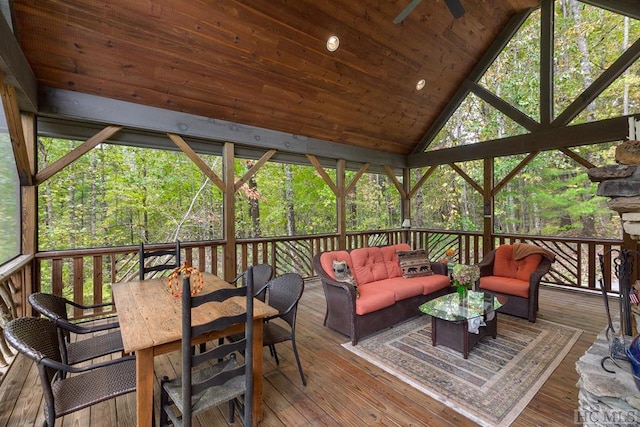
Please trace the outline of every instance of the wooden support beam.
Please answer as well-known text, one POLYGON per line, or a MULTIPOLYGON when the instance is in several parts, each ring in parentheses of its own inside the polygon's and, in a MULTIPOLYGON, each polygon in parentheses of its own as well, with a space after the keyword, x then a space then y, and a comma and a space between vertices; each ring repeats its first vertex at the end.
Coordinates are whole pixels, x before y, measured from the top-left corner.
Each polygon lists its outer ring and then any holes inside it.
POLYGON ((449 166, 455 171, 470 185, 477 191, 481 194, 485 193, 484 192, 483 188, 477 183, 463 170, 455 164, 453 163, 449 163, 449 166))
POLYGON ((346 161, 340 158, 336 163, 336 185, 337 189, 336 198, 337 227, 338 237, 338 246, 340 250, 346 250, 347 246, 346 241, 347 226, 346 213, 346 193, 345 189, 346 173, 346 161))
POLYGON ((539 150, 543 151, 567 147, 588 145, 606 142, 626 140, 628 130, 628 115, 615 118, 558 128, 545 128, 531 133, 474 144, 410 155, 408 159, 408 167, 412 168, 451 163, 451 159, 456 159, 456 163, 482 159, 488 157, 497 157, 528 153, 539 150))
POLYGON ((628 16, 635 19, 640 20, 640 5, 637 0, 579 0, 580 2, 592 5, 612 12, 617 13, 628 16))
POLYGON ((226 189, 225 184, 215 173, 202 159, 186 142, 182 137, 176 134, 168 133, 166 134, 197 166, 223 193, 226 189))
POLYGON ((544 126, 548 126, 554 118, 554 86, 553 82, 554 70, 554 50, 555 4, 555 0, 543 0, 541 6, 540 48, 540 103, 539 107, 540 123, 544 126))
POLYGON ((251 177, 255 175, 260 168, 276 153, 276 150, 269 150, 255 163, 253 165, 235 184, 235 191, 239 190, 251 177))
POLYGON ((364 173, 366 172, 370 165, 369 163, 365 163, 357 172, 355 176, 353 177, 351 181, 345 189, 345 196, 349 194, 355 187, 357 183, 364 173))
POLYGON ((484 191, 483 194, 484 203, 483 212, 483 255, 485 255, 489 252, 494 249, 494 242, 493 238, 494 226, 494 205, 493 188, 492 188, 494 180, 494 158, 488 157, 484 159, 483 166, 484 191))
MULTIPOLYGON (((531 13, 536 8, 530 8, 515 15, 496 38, 492 44, 467 77, 466 80, 474 83, 478 82, 497 57, 526 20, 531 13)), ((469 92, 468 86, 462 84, 456 93, 451 97, 449 102, 435 120, 417 145, 413 152, 414 154, 424 152, 447 122, 451 116, 463 102, 469 92)))
POLYGON ((384 167, 388 177, 389 177, 395 186, 398 191, 400 195, 402 200, 408 199, 407 198, 407 194, 404 189, 403 185, 396 177, 393 171, 389 166, 385 165, 384 167))
POLYGON ((560 151, 581 165, 588 169, 590 169, 596 167, 596 165, 595 165, 586 159, 582 157, 573 151, 567 148, 560 148, 560 151))
POLYGON ((422 176, 416 184, 411 189, 408 195, 409 198, 413 198, 415 194, 422 186, 433 172, 437 169, 438 165, 434 165, 429 168, 422 176))
POLYGON ((468 86, 470 91, 501 112, 529 131, 537 130, 540 126, 540 124, 524 113, 506 101, 500 98, 479 84, 467 81, 465 84, 468 86))
POLYGON ((14 87, 0 82, 0 96, 8 128, 17 169, 19 180, 21 185, 33 185, 33 176, 30 170, 29 161, 29 157, 26 145, 19 105, 14 87))
POLYGON ((640 39, 638 39, 586 89, 553 121, 552 126, 566 126, 577 116, 621 75, 640 57, 640 39))
POLYGON ((106 140, 112 135, 119 131, 123 127, 110 125, 106 127, 101 131, 61 158, 38 173, 36 175, 35 179, 36 185, 40 185, 48 179, 72 163, 98 145, 106 140))
POLYGON ((491 196, 493 197, 506 185, 529 163, 541 152, 539 151, 535 151, 526 156, 517 166, 513 168, 511 172, 504 177, 499 183, 495 185, 492 191, 491 196))
POLYGON ((38 96, 37 91, 38 85, 36 77, 31 68, 11 28, 5 19, 0 19, 0 53, 0 72, 4 77, 4 83, 12 86, 16 89, 19 108, 20 111, 30 112, 34 113, 38 111, 38 96))
MULTIPOLYGON (((401 200, 401 224, 403 224, 405 219, 411 219, 411 181, 410 183, 411 175, 411 170, 408 168, 403 168, 403 190, 407 197, 401 200)), ((409 228, 402 231, 401 240, 404 243, 406 243, 412 246, 411 236, 409 228)))
MULTIPOLYGON (((307 153, 317 157, 332 160, 341 158, 361 165, 364 158, 373 165, 389 164, 396 168, 406 167, 405 156, 376 150, 352 146, 331 141, 262 128, 218 119, 164 109, 56 88, 40 87, 38 99, 40 103, 39 112, 45 122, 51 117, 59 121, 80 122, 83 127, 88 123, 106 123, 123 125, 127 129, 136 129, 128 137, 135 138, 136 143, 147 148, 163 148, 165 144, 170 145, 164 136, 167 133, 180 134, 185 140, 197 139, 205 149, 212 145, 219 150, 222 143, 230 142, 236 144, 235 153, 236 158, 243 147, 250 147, 264 151, 274 149, 278 151, 277 157, 286 153, 302 160, 307 153), (144 139, 140 137, 141 132, 144 137, 162 135, 161 139, 144 139)), ((55 120, 39 125, 39 131, 47 126, 54 134, 60 134, 60 130, 51 128, 55 120)), ((82 132, 66 125, 63 130, 69 133, 82 132)), ((122 142, 127 145, 131 145, 130 139, 122 142)), ((190 145, 199 152, 194 143, 190 145)))
POLYGON ((314 155, 308 154, 306 156, 327 185, 328 185, 335 195, 338 196, 339 194, 339 189, 330 177, 314 155))
POLYGON ((236 270, 237 262, 236 255, 235 203, 235 168, 234 143, 226 143, 224 147, 223 158, 223 167, 224 181, 226 189, 223 198, 223 225, 225 242, 224 255, 224 279, 228 281, 232 280, 236 275, 236 270))

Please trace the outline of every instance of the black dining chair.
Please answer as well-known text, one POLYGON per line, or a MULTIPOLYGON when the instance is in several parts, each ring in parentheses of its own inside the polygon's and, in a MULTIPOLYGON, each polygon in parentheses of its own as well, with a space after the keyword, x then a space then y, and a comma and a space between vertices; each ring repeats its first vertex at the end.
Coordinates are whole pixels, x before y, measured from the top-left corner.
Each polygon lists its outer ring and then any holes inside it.
MULTIPOLYGON (((264 263, 262 264, 257 264, 252 266, 253 276, 254 296, 263 302, 265 302, 267 285, 270 280, 275 276, 275 269, 269 264, 264 263)), ((232 284, 244 286, 245 277, 248 270, 246 270, 229 282, 232 284)))
POLYGON ((246 286, 220 289, 206 294, 191 296, 189 276, 183 279, 182 302, 182 372, 180 377, 170 380, 166 376, 161 379, 161 405, 160 426, 166 426, 169 419, 176 426, 191 427, 193 416, 225 402, 229 403, 229 423, 233 423, 236 403, 243 414, 244 426, 251 426, 253 417, 253 277, 251 266, 245 276, 246 286), (246 334, 240 341, 226 342, 203 353, 195 354, 192 350, 192 340, 242 323, 246 334), (227 315, 196 326, 192 325, 192 310, 205 305, 220 303, 227 315), (246 305, 245 309, 232 298, 243 297, 246 305))
POLYGON ((8 343, 22 354, 36 363, 45 400, 44 408, 45 426, 54 427, 56 418, 136 390, 136 366, 135 356, 129 356, 80 367, 71 366, 63 362, 60 339, 57 326, 50 320, 46 318, 22 317, 10 321, 4 327, 4 335, 8 343))
POLYGON ((291 341, 293 351, 296 361, 298 369, 303 385, 306 386, 306 381, 301 364, 297 348, 295 330, 298 304, 303 293, 304 289, 304 280, 299 274, 293 273, 287 273, 271 280, 267 285, 268 303, 271 307, 278 309, 279 314, 265 319, 263 341, 263 346, 268 346, 271 353, 274 357, 277 365, 279 365, 279 361, 275 345, 287 341, 291 341), (281 321, 284 321, 285 327, 281 321))
POLYGON ((156 273, 168 270, 173 270, 176 268, 181 266, 181 254, 180 241, 177 241, 175 249, 168 249, 152 250, 145 249, 144 243, 140 242, 139 255, 139 279, 144 280, 148 273, 156 274, 156 273))
POLYGON ((114 303, 107 303, 91 305, 82 305, 53 294, 37 292, 29 295, 28 300, 33 309, 50 320, 57 328, 62 346, 61 351, 62 357, 61 361, 66 364, 73 365, 110 354, 123 351, 123 344, 118 322, 112 318, 104 318, 99 315, 84 317, 79 321, 70 321, 68 317, 68 310, 74 308, 80 309, 85 313, 92 313, 97 308, 112 306, 114 303), (81 339, 75 339, 71 334, 86 335, 81 339))

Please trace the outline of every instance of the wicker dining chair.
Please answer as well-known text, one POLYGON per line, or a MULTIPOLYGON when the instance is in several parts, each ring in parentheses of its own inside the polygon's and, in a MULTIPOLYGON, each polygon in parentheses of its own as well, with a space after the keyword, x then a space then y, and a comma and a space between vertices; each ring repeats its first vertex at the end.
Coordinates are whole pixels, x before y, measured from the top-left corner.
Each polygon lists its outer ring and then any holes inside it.
POLYGON ((28 300, 34 310, 51 320, 58 329, 60 341, 63 345, 61 349, 62 357, 61 361, 66 364, 73 365, 110 354, 123 351, 123 344, 118 321, 95 316, 86 318, 78 322, 73 322, 68 319, 68 308, 78 308, 85 312, 112 305, 114 303, 107 303, 91 305, 82 305, 53 294, 37 292, 29 295, 28 300), (81 339, 73 339, 71 334, 92 335, 81 339))
POLYGON ((279 361, 275 345, 287 341, 291 341, 293 351, 296 361, 298 369, 303 385, 306 386, 306 381, 301 364, 297 348, 295 335, 297 311, 299 301, 302 296, 304 289, 304 280, 298 273, 287 273, 271 280, 267 286, 268 298, 268 304, 272 307, 277 309, 279 314, 265 319, 263 341, 263 346, 269 347, 271 353, 274 357, 277 365, 279 365, 279 361), (284 327, 277 319, 281 319, 286 323, 288 327, 284 327))
POLYGON ((36 363, 45 400, 44 410, 45 426, 53 427, 57 418, 107 400, 136 390, 136 373, 135 356, 129 356, 80 367, 71 366, 63 362, 57 326, 48 318, 22 317, 9 321, 4 328, 4 335, 8 343, 22 354, 36 363), (65 375, 70 372, 74 375, 65 375))
POLYGON ((140 242, 139 253, 139 279, 144 280, 148 272, 154 274, 160 272, 174 269, 181 266, 181 254, 180 241, 177 241, 175 249, 163 249, 150 251, 145 248, 144 243, 140 242), (160 259, 160 262, 155 264, 150 263, 150 259, 160 259))
MULTIPOLYGON (((275 276, 275 269, 269 264, 264 264, 257 264, 252 266, 253 276, 254 296, 263 302, 265 302, 267 285, 270 280, 275 276)), ((237 285, 239 284, 244 285, 245 276, 248 270, 246 270, 229 282, 237 285)))
POLYGON ((246 286, 220 289, 206 294, 190 295, 190 277, 184 277, 182 293, 182 375, 170 381, 166 376, 161 379, 160 416, 160 426, 166 426, 169 419, 176 426, 191 427, 193 416, 226 402, 229 404, 229 424, 234 422, 236 402, 243 414, 244 426, 251 426, 253 417, 253 277, 251 266, 245 277, 246 286), (244 324, 245 337, 235 342, 227 342, 203 353, 195 354, 192 350, 191 342, 198 337, 221 331, 238 324, 244 324), (192 310, 204 305, 221 303, 227 315, 196 326, 192 325, 192 310), (246 309, 229 300, 239 296, 245 297, 246 309))

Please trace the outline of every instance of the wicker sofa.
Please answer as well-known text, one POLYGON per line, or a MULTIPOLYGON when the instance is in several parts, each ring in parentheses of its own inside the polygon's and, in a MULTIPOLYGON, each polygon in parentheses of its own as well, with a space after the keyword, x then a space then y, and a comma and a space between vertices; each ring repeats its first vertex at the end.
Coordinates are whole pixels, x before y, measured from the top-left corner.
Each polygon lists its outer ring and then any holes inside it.
POLYGON ((357 344, 358 340, 374 333, 421 314, 418 308, 422 303, 451 291, 450 282, 445 264, 431 262, 431 269, 434 274, 426 276, 405 278, 400 267, 397 251, 411 251, 408 244, 397 245, 354 249, 350 252, 344 251, 330 251, 317 254, 313 260, 313 266, 322 282, 326 300, 326 311, 324 325, 350 337, 353 345, 357 344), (357 284, 357 288, 350 283, 337 280, 332 267, 334 261, 346 261, 357 284))

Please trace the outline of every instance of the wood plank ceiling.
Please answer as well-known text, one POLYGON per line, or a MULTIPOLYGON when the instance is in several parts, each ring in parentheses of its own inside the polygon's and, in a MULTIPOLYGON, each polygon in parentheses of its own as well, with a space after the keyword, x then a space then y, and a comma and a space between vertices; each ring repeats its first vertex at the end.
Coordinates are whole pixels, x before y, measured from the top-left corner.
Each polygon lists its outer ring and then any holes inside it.
POLYGON ((540 3, 536 0, 461 0, 467 12, 461 19, 453 19, 443 0, 423 0, 400 25, 392 22, 410 1, 366 0, 239 0, 233 1, 131 0, 13 0, 14 32, 40 85, 64 89, 183 112, 401 155, 410 155, 462 82, 512 16, 540 3), (328 36, 339 35, 340 49, 332 53, 325 48, 328 36), (419 79, 427 81, 424 90, 415 90, 419 79))

